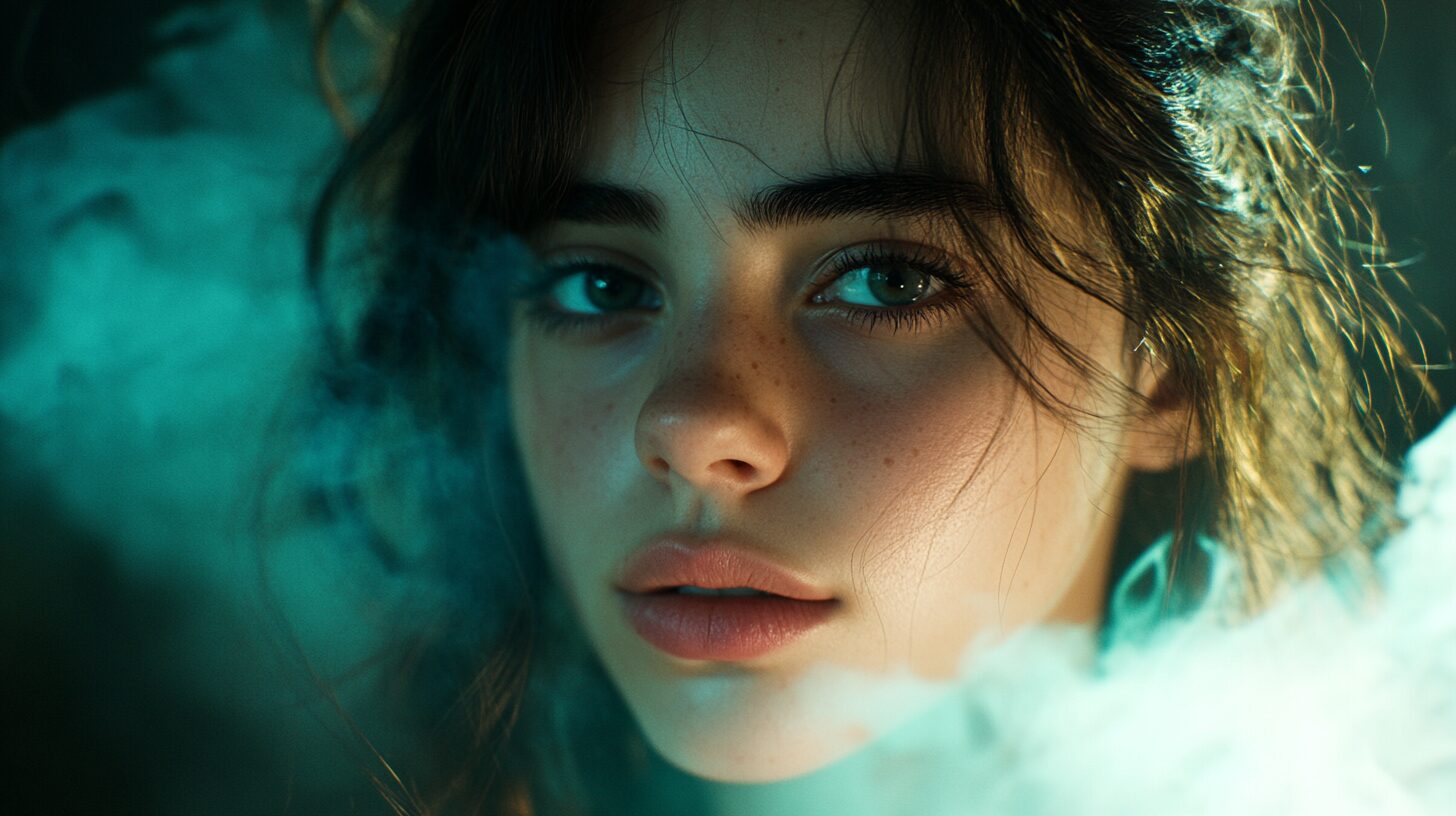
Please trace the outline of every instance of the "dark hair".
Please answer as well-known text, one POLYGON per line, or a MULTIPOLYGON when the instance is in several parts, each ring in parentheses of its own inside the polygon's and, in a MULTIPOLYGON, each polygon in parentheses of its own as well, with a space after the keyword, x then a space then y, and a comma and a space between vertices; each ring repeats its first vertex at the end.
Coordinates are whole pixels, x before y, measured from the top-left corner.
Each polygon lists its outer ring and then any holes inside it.
MULTIPOLYGON (((1400 393, 1400 373, 1413 372, 1395 332, 1399 317, 1382 287, 1396 272, 1380 258, 1381 235, 1365 194, 1321 147, 1326 82, 1306 46, 1320 37, 1319 22, 1302 4, 1256 0, 961 0, 866 4, 904 27, 909 102, 903 120, 904 153, 930 172, 959 173, 970 163, 992 188, 998 225, 1044 273, 1053 273, 1125 314, 1130 337, 1151 350, 1197 418, 1189 443, 1203 452, 1177 472, 1145 486, 1174 493, 1174 560, 1195 533, 1209 534, 1240 559, 1246 579, 1239 606, 1253 612, 1284 584, 1333 563, 1360 568, 1385 534, 1392 473, 1381 454, 1385 430, 1370 409, 1369 377, 1354 361, 1373 358, 1400 393), (1111 246, 1112 265, 1072 243, 1029 206, 1021 147, 1033 139, 1048 146, 1111 246)), ((384 414, 399 407, 415 426, 439 431, 452 450, 480 450, 483 472, 448 484, 447 491, 487 491, 501 508, 528 507, 519 485, 501 406, 504 314, 477 295, 511 259, 490 255, 550 216, 570 183, 589 122, 609 7, 591 2, 417 0, 403 19, 379 104, 350 143, 316 210, 309 246, 309 274, 333 331, 327 381, 337 399, 384 414), (371 227, 370 267, 327 264, 330 225, 345 203, 371 227), (357 315, 341 314, 339 292, 363 292, 357 315)), ((437 805, 509 811, 586 812, 585 801, 603 802, 555 788, 539 769, 550 757, 550 694, 540 692, 574 665, 580 694, 603 683, 563 622, 540 562, 529 512, 509 517, 454 518, 454 524, 499 531, 499 558, 469 573, 442 567, 441 574, 486 587, 504 625, 468 645, 491 660, 466 692, 476 717, 463 733, 477 767, 500 772, 499 785, 454 779, 437 805)), ((1024 270, 1002 262, 984 223, 966 212, 959 224, 997 290, 1024 318, 1017 333, 998 332, 982 314, 982 335, 1034 396, 1077 421, 1073 407, 1057 403, 1026 361, 1024 341, 1043 342, 1089 378, 1108 375, 1040 322, 1024 270)), ((639 746, 614 757, 641 772, 648 766, 639 746)), ((622 723, 608 693, 597 710, 622 723)), ((334 17, 351 3, 333 0, 334 17)))

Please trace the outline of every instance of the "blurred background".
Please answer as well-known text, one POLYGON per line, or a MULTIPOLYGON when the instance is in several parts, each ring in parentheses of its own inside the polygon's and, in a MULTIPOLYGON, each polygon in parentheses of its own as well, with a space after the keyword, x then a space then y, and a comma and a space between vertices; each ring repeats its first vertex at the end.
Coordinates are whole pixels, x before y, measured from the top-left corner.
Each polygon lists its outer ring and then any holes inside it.
MULTIPOLYGON (((309 56, 309 12, 304 0, 237 3, 170 0, 0 1, 0 685, 0 730, 14 749, 4 765, 0 812, 382 812, 353 754, 316 701, 277 679, 278 647, 260 625, 256 564, 238 532, 253 462, 237 452, 268 431, 267 399, 286 390, 309 345, 309 323, 299 289, 299 221, 340 137, 318 99, 309 56)), ((1409 342, 1423 344, 1444 408, 1456 402, 1451 339, 1438 325, 1456 326, 1456 7, 1451 0, 1331 0, 1327 52, 1342 130, 1332 136, 1345 166, 1364 168, 1388 233, 1392 258, 1405 262, 1409 342)), ((303 543, 279 555, 303 639, 339 668, 368 654, 371 628, 342 634, 338 621, 395 589, 394 578, 340 558, 318 560, 303 543)), ((1417 413, 1417 435, 1433 429, 1444 409, 1423 403, 1417 413)), ((346 36, 335 48, 339 60, 361 59, 363 39, 346 36)))

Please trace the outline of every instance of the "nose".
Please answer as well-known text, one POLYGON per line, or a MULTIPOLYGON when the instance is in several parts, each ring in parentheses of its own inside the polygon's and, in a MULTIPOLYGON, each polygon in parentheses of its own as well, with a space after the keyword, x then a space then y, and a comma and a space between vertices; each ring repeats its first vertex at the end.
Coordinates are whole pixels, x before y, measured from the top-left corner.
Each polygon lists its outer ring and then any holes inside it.
POLYGON ((753 399, 742 381, 721 370, 700 368, 664 378, 649 396, 639 416, 635 443, 639 459, 654 477, 670 485, 669 474, 674 474, 698 490, 727 498, 737 498, 777 482, 787 466, 788 442, 782 425, 765 412, 767 405, 753 399))

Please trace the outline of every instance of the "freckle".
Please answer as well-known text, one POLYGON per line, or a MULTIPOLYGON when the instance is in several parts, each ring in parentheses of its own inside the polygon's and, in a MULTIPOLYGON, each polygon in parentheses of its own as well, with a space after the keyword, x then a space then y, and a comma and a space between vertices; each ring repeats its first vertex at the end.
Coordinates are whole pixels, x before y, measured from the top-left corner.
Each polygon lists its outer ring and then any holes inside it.
POLYGON ((609 412, 613 410, 615 406, 615 402, 608 402, 604 407, 604 412, 609 412))
POLYGON ((831 396, 828 401, 832 404, 837 404, 837 398, 831 396))
POLYGON ((912 447, 911 451, 912 455, 912 457, 918 456, 918 448, 916 448, 912 447))
POLYGON ((780 382, 779 378, 773 378, 773 385, 777 386, 781 383, 780 382))
POLYGON ((753 370, 757 370, 759 365, 755 362, 751 362, 751 367, 753 370))
POLYGON ((786 337, 782 336, 781 335, 779 342, 780 346, 786 343, 786 337))
POLYGON ((883 460, 883 464, 887 467, 892 467, 894 463, 894 458, 887 457, 883 460))

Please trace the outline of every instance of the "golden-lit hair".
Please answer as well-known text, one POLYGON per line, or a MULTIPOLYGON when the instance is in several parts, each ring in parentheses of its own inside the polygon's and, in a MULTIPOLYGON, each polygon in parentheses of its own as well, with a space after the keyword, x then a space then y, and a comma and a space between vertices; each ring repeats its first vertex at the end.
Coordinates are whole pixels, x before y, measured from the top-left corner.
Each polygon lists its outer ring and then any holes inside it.
MULTIPOLYGON (((1039 274, 1053 274, 1121 310, 1137 347, 1169 372, 1176 397, 1194 406, 1189 446, 1202 452, 1178 472, 1143 482, 1173 496, 1174 559, 1199 535, 1211 536, 1240 561, 1245 581, 1231 607, 1246 615, 1268 603, 1281 588, 1318 570, 1338 568, 1369 576, 1370 553, 1389 533, 1393 470, 1384 457, 1387 429, 1371 406, 1377 389, 1391 390, 1399 430, 1408 430, 1408 387, 1429 394, 1429 386, 1398 338, 1402 321, 1386 288, 1402 284, 1359 176, 1339 166, 1327 150, 1329 82, 1321 62, 1326 31, 1308 3, 1267 0, 923 0, 869 3, 865 11, 903 26, 910 103, 905 112, 906 151, 924 169, 963 173, 970 163, 994 190, 999 233, 1015 241, 1039 274), (1021 147, 1030 137, 1048 145, 1106 235, 1111 259, 1092 258, 1030 207, 1021 147)), ((392 59, 375 109, 358 129, 328 70, 328 31, 349 13, 377 32, 385 30, 349 0, 319 0, 317 54, 324 93, 352 140, 319 204, 310 241, 310 276, 317 291, 328 291, 327 252, 331 221, 344 204, 370 218, 384 262, 365 285, 370 304, 358 321, 336 320, 330 377, 340 398, 378 406, 402 399, 416 417, 465 442, 486 444, 469 427, 483 412, 461 393, 486 394, 499 387, 498 325, 464 325, 452 305, 483 267, 458 264, 485 236, 522 232, 550 216, 583 148, 605 4, 548 0, 414 2, 394 35, 376 35, 392 59)), ((1073 407, 1056 404, 1023 356, 1029 340, 1042 343, 1090 378, 1108 377, 1039 320, 1026 271, 1003 261, 979 214, 963 213, 959 224, 997 289, 1025 318, 1012 334, 979 320, 983 336, 1034 396, 1078 422, 1073 407)), ((509 743, 514 712, 494 698, 481 706, 470 744, 509 743)), ((524 659, 521 629, 507 626, 485 653, 524 659)), ((507 783, 491 801, 498 812, 525 812, 522 788, 507 783)), ((500 595, 502 620, 539 603, 539 594, 500 595)), ((493 662, 485 685, 520 689, 525 679, 493 662)), ((529 546, 512 553, 523 576, 536 575, 529 546)))

